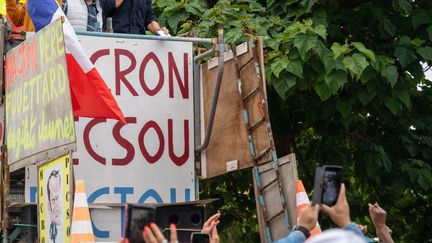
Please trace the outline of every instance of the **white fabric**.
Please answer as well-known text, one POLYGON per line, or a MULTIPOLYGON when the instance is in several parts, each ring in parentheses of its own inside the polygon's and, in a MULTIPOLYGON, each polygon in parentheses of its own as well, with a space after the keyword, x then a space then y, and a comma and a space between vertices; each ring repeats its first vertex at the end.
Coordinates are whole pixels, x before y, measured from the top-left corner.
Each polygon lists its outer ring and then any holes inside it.
POLYGON ((350 231, 341 229, 330 229, 332 230, 327 230, 320 234, 313 236, 308 240, 304 242, 308 243, 360 243, 365 243, 366 241, 361 237, 350 231))
MULTIPOLYGON (((84 73, 88 73, 94 67, 87 55, 85 53, 77 38, 76 34, 67 18, 65 18, 65 22, 63 24, 64 40, 65 44, 66 54, 71 54, 84 72, 84 73)), ((55 12, 51 21, 52 22, 62 16, 65 16, 63 12, 60 7, 55 12)))
MULTIPOLYGON (((67 11, 67 15, 66 15, 72 26, 75 31, 86 31, 87 29, 87 22, 88 16, 87 3, 83 0, 67 0, 68 7, 67 11)), ((98 11, 97 18, 98 22, 102 25, 102 11, 98 0, 96 0, 96 7, 98 11)))
POLYGON ((86 0, 67 0, 68 7, 66 16, 71 24, 74 30, 77 31, 86 31, 87 29, 87 24, 88 14, 87 7, 85 1, 86 0))
POLYGON ((92 226, 90 221, 86 221, 77 220, 73 221, 72 220, 71 230, 71 234, 93 234, 92 226))
POLYGON ((304 192, 298 192, 296 195, 296 205, 299 206, 305 204, 310 204, 310 202, 308 197, 306 193, 304 192))

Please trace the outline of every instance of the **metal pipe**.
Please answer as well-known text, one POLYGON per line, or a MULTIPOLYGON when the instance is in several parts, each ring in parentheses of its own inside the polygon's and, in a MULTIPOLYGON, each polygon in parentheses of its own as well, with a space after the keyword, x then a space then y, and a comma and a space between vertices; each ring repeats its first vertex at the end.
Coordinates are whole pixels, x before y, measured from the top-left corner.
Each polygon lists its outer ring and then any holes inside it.
POLYGON ((210 111, 208 120, 206 129, 207 128, 204 140, 202 144, 196 147, 195 151, 200 152, 208 146, 212 132, 212 129, 217 106, 218 99, 222 81, 224 68, 224 49, 225 49, 223 41, 223 37, 224 33, 221 28, 218 32, 218 41, 216 45, 216 49, 218 50, 218 64, 216 84, 214 89, 210 111))
POLYGON ((201 54, 194 57, 194 61, 196 62, 208 56, 213 54, 216 51, 215 48, 211 48, 213 49, 208 50, 201 54))
POLYGON ((147 35, 133 34, 113 33, 101 32, 81 31, 77 31, 76 34, 79 35, 93 36, 104 37, 114 37, 118 38, 137 39, 155 40, 168 41, 181 41, 186 42, 207 43, 214 43, 214 39, 210 38, 206 38, 184 37, 173 37, 165 36, 147 35))

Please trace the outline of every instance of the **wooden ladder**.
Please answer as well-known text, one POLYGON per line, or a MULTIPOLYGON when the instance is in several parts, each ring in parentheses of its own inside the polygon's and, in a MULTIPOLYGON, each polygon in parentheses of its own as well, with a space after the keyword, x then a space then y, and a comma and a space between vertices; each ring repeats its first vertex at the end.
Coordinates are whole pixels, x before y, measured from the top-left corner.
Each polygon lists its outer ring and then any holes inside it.
MULTIPOLYGON (((263 241, 270 243, 276 239, 272 230, 272 222, 278 219, 278 223, 280 228, 280 219, 283 218, 284 227, 288 233, 290 227, 288 214, 287 201, 285 197, 284 188, 282 184, 281 175, 273 138, 269 117, 265 87, 259 62, 256 44, 254 41, 250 41, 247 47, 252 49, 253 57, 244 64, 240 66, 235 46, 231 46, 236 71, 238 91, 242 99, 242 107, 244 124, 247 130, 249 148, 253 161, 253 171, 258 201, 257 206, 258 215, 261 215, 265 234, 263 241), (258 78, 258 83, 254 84, 245 91, 244 82, 241 77, 241 73, 245 71, 248 65, 254 65, 256 74, 258 78), (269 139, 269 143, 263 148, 259 150, 254 139, 254 132, 259 129, 266 129, 269 139), (268 199, 269 195, 265 192, 270 189, 276 187, 278 188, 277 198, 268 199), (275 176, 270 180, 263 181, 262 174, 271 169, 275 176), (251 114, 255 104, 258 104, 259 108, 260 114, 251 114), (280 205, 269 205, 269 201, 275 202, 280 205)), ((275 192, 270 196, 275 197, 275 192)))

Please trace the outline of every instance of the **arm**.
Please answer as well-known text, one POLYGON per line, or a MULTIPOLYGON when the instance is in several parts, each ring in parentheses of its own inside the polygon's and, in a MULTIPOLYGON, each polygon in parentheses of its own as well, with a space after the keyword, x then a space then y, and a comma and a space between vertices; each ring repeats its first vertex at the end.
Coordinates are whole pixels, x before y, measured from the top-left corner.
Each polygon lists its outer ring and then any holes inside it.
POLYGON ((368 205, 369 207, 369 211, 371 219, 375 227, 378 238, 385 243, 392 243, 394 242, 392 238, 388 228, 386 225, 386 216, 387 214, 385 210, 380 207, 379 206, 377 202, 373 205, 369 203, 368 205))
POLYGON ((169 34, 169 30, 165 27, 163 27, 161 28, 159 24, 156 20, 156 16, 152 7, 152 3, 151 0, 146 0, 146 10, 145 16, 144 23, 147 29, 148 30, 154 34, 157 35, 157 31, 162 30, 167 35, 169 34))
POLYGON ((302 232, 298 231, 291 231, 288 236, 277 241, 274 243, 301 243, 305 241, 306 239, 305 235, 302 232))
POLYGON ((221 215, 222 214, 218 211, 217 213, 212 216, 203 224, 202 233, 206 233, 210 235, 210 243, 219 243, 219 238, 217 230, 217 226, 220 222, 219 219, 221 215))
POLYGON ((147 29, 154 34, 157 35, 157 31, 162 31, 167 35, 169 34, 169 30, 165 27, 163 27, 161 28, 159 24, 155 19, 154 21, 153 21, 149 24, 147 25, 147 29))
POLYGON ((18 27, 22 26, 24 21, 24 17, 26 14, 26 5, 25 3, 22 7, 18 4, 17 4, 16 0, 6 0, 6 5, 7 13, 11 20, 14 25, 18 27))
POLYGON ((350 218, 350 214, 349 205, 346 198, 346 191, 345 186, 342 182, 340 191, 337 202, 334 206, 330 207, 326 205, 321 205, 323 211, 327 213, 333 222, 341 228, 346 229, 344 230, 349 230, 363 238, 367 243, 368 240, 361 230, 357 226, 356 224, 352 222, 350 218))
MULTIPOLYGON (((318 205, 314 205, 314 206, 309 205, 309 206, 305 208, 301 211, 299 216, 298 225, 301 226, 306 229, 310 233, 311 230, 316 226, 318 217, 319 209, 318 205)), ((293 230, 295 231, 290 232, 288 236, 284 238, 277 241, 276 243, 300 243, 305 241, 306 240, 306 236, 302 231, 298 230, 293 230)))

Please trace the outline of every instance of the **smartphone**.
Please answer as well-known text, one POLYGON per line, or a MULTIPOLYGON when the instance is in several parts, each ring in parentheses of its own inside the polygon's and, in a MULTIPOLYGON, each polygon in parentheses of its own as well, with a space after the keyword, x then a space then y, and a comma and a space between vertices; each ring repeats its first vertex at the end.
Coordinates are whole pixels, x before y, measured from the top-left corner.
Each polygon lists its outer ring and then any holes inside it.
POLYGON ((129 242, 138 243, 144 243, 143 234, 144 225, 145 226, 149 225, 151 222, 155 222, 155 209, 154 207, 137 204, 126 204, 125 209, 125 231, 124 236, 129 239, 129 242))
POLYGON ((209 243, 210 241, 210 235, 206 233, 194 232, 191 235, 191 243, 209 243))
POLYGON ((342 167, 338 166, 326 165, 328 166, 318 167, 315 173, 314 190, 312 204, 324 204, 329 206, 333 206, 337 202, 339 194, 342 181, 342 167))

